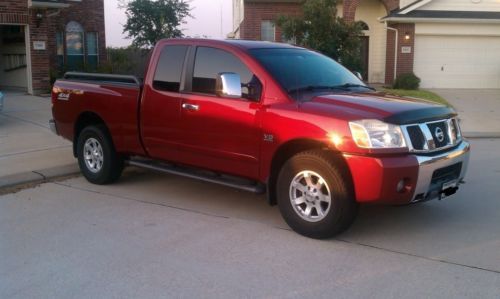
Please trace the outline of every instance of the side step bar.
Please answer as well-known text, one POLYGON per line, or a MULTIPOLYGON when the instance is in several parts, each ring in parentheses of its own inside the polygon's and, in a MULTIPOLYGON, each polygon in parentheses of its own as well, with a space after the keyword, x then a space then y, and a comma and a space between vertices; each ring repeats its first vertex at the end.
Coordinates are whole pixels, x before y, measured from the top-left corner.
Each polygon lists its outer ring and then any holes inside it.
POLYGON ((263 184, 242 178, 233 176, 195 169, 187 168, 156 161, 143 159, 132 159, 125 162, 129 165, 152 170, 160 172, 172 174, 203 181, 217 184, 259 194, 265 193, 266 188, 263 184))

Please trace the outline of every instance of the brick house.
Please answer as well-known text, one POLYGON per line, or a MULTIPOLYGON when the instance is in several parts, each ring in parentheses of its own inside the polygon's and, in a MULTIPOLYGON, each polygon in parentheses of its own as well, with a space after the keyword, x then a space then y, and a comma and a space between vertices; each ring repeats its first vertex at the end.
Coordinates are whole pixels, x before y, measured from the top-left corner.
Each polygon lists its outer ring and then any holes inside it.
MULTIPOLYGON (((422 79, 421 87, 429 88, 500 88, 500 1, 496 0, 343 0, 338 3, 338 14, 349 21, 362 21, 366 29, 362 38, 362 58, 365 77, 369 83, 392 83, 397 74, 413 72, 422 79)), ((273 21, 280 14, 301 15, 301 0, 233 0, 234 30, 231 36, 237 38, 274 41, 283 42, 280 29, 274 26, 273 21)))
POLYGON ((104 18, 104 0, 1 0, 0 5, 0 89, 15 89, 25 91, 31 94, 46 92, 50 89, 50 74, 59 70, 93 70, 106 59, 105 31, 104 18))

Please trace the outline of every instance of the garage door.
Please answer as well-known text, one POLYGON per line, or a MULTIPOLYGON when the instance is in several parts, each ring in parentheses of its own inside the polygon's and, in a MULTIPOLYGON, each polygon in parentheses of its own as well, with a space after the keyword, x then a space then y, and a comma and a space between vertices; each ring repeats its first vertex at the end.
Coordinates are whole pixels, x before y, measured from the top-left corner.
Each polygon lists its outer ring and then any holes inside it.
POLYGON ((481 37, 459 36, 417 36, 415 42, 415 59, 414 70, 416 75, 422 79, 421 87, 426 88, 500 88, 500 37, 481 37))

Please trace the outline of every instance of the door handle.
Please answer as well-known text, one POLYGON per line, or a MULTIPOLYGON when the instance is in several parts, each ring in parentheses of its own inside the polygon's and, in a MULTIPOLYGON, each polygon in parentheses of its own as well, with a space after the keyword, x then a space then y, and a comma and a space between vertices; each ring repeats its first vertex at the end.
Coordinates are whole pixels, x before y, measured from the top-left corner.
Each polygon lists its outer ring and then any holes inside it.
POLYGON ((187 103, 183 103, 182 106, 182 108, 187 110, 198 111, 199 109, 199 105, 191 104, 187 103))

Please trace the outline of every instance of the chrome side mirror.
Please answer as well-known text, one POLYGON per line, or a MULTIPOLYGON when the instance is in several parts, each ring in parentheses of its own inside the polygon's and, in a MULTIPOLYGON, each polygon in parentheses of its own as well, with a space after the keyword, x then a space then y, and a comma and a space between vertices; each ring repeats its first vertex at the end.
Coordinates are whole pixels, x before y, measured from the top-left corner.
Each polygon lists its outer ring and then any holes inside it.
POLYGON ((216 80, 216 95, 220 97, 233 98, 242 98, 241 84, 241 80, 240 75, 235 73, 226 72, 224 73, 218 73, 216 80))
POLYGON ((353 73, 355 74, 355 75, 359 80, 364 81, 362 74, 359 72, 357 71, 353 73))

